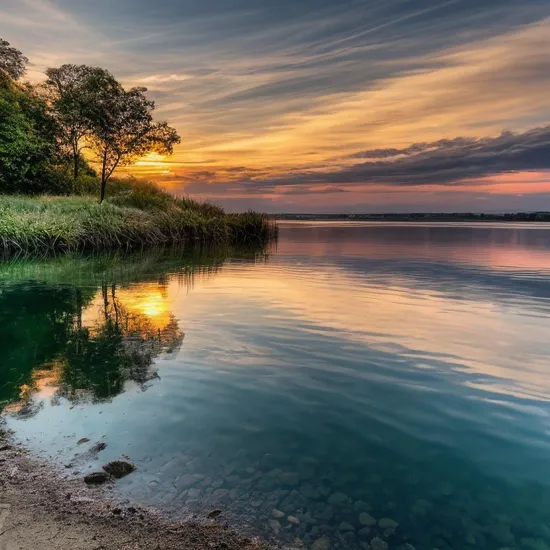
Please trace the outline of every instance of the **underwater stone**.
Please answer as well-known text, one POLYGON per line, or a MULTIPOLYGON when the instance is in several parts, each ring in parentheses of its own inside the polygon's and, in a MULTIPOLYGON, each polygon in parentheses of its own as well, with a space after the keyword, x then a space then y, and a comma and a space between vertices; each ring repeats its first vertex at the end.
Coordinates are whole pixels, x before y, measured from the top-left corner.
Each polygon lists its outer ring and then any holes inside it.
POLYGON ((412 507, 412 512, 417 515, 426 515, 431 508, 432 508, 432 504, 428 501, 423 499, 419 499, 421 500, 416 501, 414 505, 412 507))
POLYGON ((364 527, 358 531, 358 535, 361 537, 367 539, 371 532, 371 528, 369 527, 364 527))
POLYGON ((390 518, 386 517, 383 518, 378 521, 378 526, 382 529, 395 529, 397 528, 399 524, 394 520, 390 518))
POLYGON ((273 509, 271 513, 274 518, 279 519, 285 516, 284 512, 280 511, 281 510, 273 509))
POLYGON ((359 515, 359 523, 362 525, 366 526, 371 527, 377 524, 377 520, 367 512, 364 512, 359 515))
POLYGON ((281 527, 280 523, 276 520, 273 519, 268 522, 271 528, 277 536, 279 534, 281 527))
POLYGON ((299 525, 300 523, 300 521, 297 517, 289 515, 287 518, 288 522, 292 524, 299 525))
POLYGON ((355 529, 350 523, 346 522, 341 522, 339 526, 339 530, 342 532, 355 531, 355 529))
POLYGON ((355 511, 362 512, 370 512, 371 510, 371 506, 366 502, 362 500, 359 500, 355 502, 353 506, 355 511))
POLYGON ((370 545, 372 549, 373 550, 388 550, 388 546, 387 543, 380 538, 376 537, 371 540, 370 545))
POLYGON ((500 523, 501 524, 495 524, 484 527, 483 531, 494 539, 499 543, 503 545, 509 546, 513 546, 515 541, 514 535, 512 533, 509 525, 500 523))
POLYGON ((91 485, 96 484, 100 484, 104 483, 109 480, 109 477, 108 473, 104 472, 92 472, 84 477, 84 480, 86 484, 91 485))
POLYGON ((345 506, 350 504, 351 503, 351 499, 344 493, 340 492, 335 492, 329 497, 328 502, 330 504, 338 506, 345 506))
POLYGON ((330 542, 328 538, 326 537, 322 537, 313 542, 312 549, 313 550, 330 550, 330 542))
POLYGON ((283 472, 279 477, 280 480, 283 485, 295 486, 299 484, 300 480, 300 477, 298 473, 294 472, 283 472))
POLYGON ((129 462, 120 460, 116 460, 106 464, 102 467, 104 471, 116 478, 119 479, 135 471, 137 466, 129 462))
POLYGON ((315 500, 319 498, 320 497, 320 493, 312 484, 308 483, 305 483, 300 486, 299 491, 306 498, 315 500))
POLYGON ((192 474, 186 473, 188 474, 183 474, 177 481, 177 486, 180 488, 187 488, 195 484, 197 481, 192 474))
POLYGON ((541 539, 526 538, 522 538, 520 542, 523 547, 529 550, 548 550, 548 545, 541 539))

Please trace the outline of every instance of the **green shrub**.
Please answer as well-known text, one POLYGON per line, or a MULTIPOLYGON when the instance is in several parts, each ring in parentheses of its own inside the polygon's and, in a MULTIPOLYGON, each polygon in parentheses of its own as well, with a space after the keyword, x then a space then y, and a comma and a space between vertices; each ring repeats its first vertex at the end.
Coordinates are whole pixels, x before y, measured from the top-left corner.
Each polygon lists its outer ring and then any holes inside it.
POLYGON ((172 196, 153 184, 141 182, 137 184, 130 179, 112 186, 113 194, 100 205, 97 197, 83 196, 78 197, 42 196, 34 198, 19 196, 0 196, 0 253, 4 258, 15 256, 41 256, 71 251, 118 249, 130 249, 179 243, 188 246, 212 244, 219 245, 252 245, 264 243, 277 235, 276 226, 267 216, 251 212, 227 215, 218 207, 172 196))

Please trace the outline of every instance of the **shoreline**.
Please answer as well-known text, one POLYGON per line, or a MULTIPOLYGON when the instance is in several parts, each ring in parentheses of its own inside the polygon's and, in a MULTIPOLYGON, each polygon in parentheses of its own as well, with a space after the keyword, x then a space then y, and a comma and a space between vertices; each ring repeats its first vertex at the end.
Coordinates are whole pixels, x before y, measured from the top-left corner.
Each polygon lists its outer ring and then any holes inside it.
POLYGON ((45 258, 70 253, 141 250, 169 246, 191 249, 198 247, 266 245, 277 237, 277 224, 264 214, 252 212, 229 214, 219 207, 210 204, 173 196, 151 184, 134 184, 127 189, 114 187, 113 194, 100 204, 92 196, 36 196, 0 195, 0 261, 18 258, 45 258))
POLYGON ((31 455, 23 446, 15 442, 11 433, 0 426, 0 549, 5 550, 64 550, 68 548, 72 550, 183 550, 223 549, 228 550, 268 550, 269 546, 264 542, 244 536, 231 529, 225 522, 223 513, 214 519, 174 522, 160 511, 153 508, 135 505, 128 499, 117 497, 109 493, 109 484, 90 488, 82 479, 64 479, 54 465, 31 455))

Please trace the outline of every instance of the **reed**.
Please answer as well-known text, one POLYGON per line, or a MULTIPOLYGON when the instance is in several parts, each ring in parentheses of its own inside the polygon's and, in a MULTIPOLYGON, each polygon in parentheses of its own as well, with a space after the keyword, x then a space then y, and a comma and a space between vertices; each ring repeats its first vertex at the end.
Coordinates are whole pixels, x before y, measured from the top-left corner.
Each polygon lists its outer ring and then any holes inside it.
POLYGON ((174 244, 192 247, 199 245, 252 245, 264 243, 277 236, 277 225, 266 215, 253 212, 238 214, 226 214, 220 207, 186 198, 174 197, 153 184, 131 182, 112 186, 114 192, 100 205, 95 197, 82 196, 76 197, 45 196, 33 197, 6 195, 0 197, 0 254, 4 259, 16 256, 48 256, 68 252, 96 251, 118 249, 135 249, 174 244))

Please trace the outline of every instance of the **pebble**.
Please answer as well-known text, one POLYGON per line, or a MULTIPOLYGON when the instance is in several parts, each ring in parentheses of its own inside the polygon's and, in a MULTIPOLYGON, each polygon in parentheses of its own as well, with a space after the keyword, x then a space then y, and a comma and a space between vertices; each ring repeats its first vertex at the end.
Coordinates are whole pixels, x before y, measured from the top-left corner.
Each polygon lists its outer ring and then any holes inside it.
POLYGON ((371 528, 369 527, 364 527, 358 531, 358 535, 361 537, 367 539, 371 532, 371 528))
POLYGON ((280 480, 283 485, 296 486, 298 485, 300 481, 300 477, 298 473, 294 472, 284 472, 280 474, 279 478, 280 480))
POLYGON ((394 520, 390 518, 386 517, 383 518, 378 521, 378 526, 382 529, 395 529, 397 528, 399 524, 394 520))
POLYGON ((92 472, 84 477, 84 479, 85 483, 89 485, 94 484, 100 484, 104 483, 109 480, 109 474, 105 472, 92 472))
POLYGON ((320 496, 320 492, 311 484, 309 483, 305 483, 300 486, 299 491, 303 496, 309 499, 315 500, 319 498, 320 496))
POLYGON ((339 530, 342 532, 356 531, 355 530, 355 529, 350 523, 346 522, 341 522, 339 526, 339 530))
POLYGON ((432 508, 432 504, 428 501, 423 499, 419 499, 421 500, 416 501, 414 505, 412 507, 412 512, 417 515, 426 515, 431 508, 432 508))
POLYGON ((197 480, 196 480, 192 474, 186 473, 188 474, 184 474, 178 479, 177 483, 178 487, 183 488, 187 488, 195 484, 197 480))
POLYGON ((359 523, 362 525, 370 527, 374 526, 377 524, 377 520, 367 512, 362 512, 359 516, 359 523))
POLYGON ((328 538, 326 537, 322 537, 316 540, 315 540, 312 546, 312 550, 330 550, 330 542, 328 538))
POLYGON ((274 518, 279 519, 284 517, 285 516, 284 512, 281 511, 277 509, 273 509, 271 513, 274 518))
POLYGON ((354 503, 354 510, 361 512, 365 511, 366 512, 370 512, 371 510, 371 506, 366 502, 362 500, 359 500, 354 503))
POLYGON ((370 545, 372 549, 373 550, 388 550, 388 546, 387 543, 380 538, 379 537, 375 537, 371 540, 370 545))
POLYGON ((293 524, 298 525, 300 524, 300 520, 297 517, 289 515, 287 518, 288 522, 293 524))
POLYGON ((119 479, 128 475, 136 470, 136 466, 128 461, 114 460, 102 466, 103 470, 114 477, 119 479))
POLYGON ((268 522, 271 528, 275 533, 277 535, 279 534, 281 527, 280 523, 276 520, 274 519, 272 519, 268 522))
POLYGON ((340 492, 335 492, 329 497, 328 502, 330 504, 338 506, 345 506, 351 503, 351 499, 344 493, 340 492))

